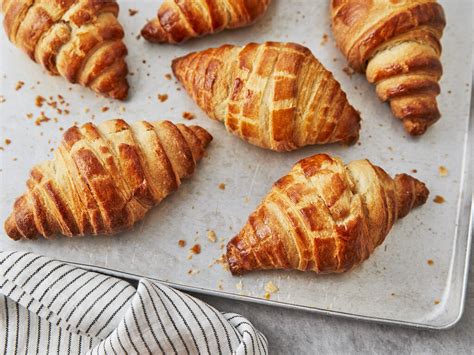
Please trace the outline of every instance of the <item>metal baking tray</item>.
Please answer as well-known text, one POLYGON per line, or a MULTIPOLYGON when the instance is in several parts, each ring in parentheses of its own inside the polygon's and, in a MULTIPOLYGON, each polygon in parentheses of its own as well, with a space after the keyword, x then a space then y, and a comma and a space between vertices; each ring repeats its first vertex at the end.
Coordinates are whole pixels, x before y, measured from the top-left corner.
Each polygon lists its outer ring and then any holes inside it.
POLYGON ((343 69, 347 64, 334 44, 331 34, 327 0, 290 1, 274 0, 267 14, 255 26, 191 41, 181 46, 151 45, 136 37, 145 21, 156 13, 156 1, 119 1, 121 8, 120 18, 126 30, 126 41, 129 51, 131 95, 127 102, 121 103, 97 97, 90 91, 47 75, 8 41, 1 32, 0 94, 6 101, 0 104, 0 190, 0 219, 4 220, 10 212, 15 198, 25 191, 24 183, 33 164, 51 157, 51 148, 56 147, 62 135, 60 129, 92 120, 98 122, 119 116, 130 121, 167 119, 184 123, 183 112, 192 112, 197 118, 190 122, 207 128, 215 138, 196 173, 131 231, 116 236, 12 242, 4 234, 0 239, 0 250, 27 250, 123 276, 134 277, 144 276, 169 283, 178 288, 236 299, 348 317, 437 329, 449 328, 460 319, 463 309, 469 258, 472 181, 469 168, 472 133, 469 127, 471 89, 472 43, 465 24, 472 24, 472 3, 468 1, 441 1, 446 11, 448 25, 442 39, 444 72, 439 102, 443 118, 421 138, 408 138, 399 122, 393 118, 388 106, 379 102, 372 87, 362 75, 347 75, 343 69), (287 173, 296 160, 322 151, 340 156, 347 162, 354 159, 368 158, 391 173, 407 172, 426 182, 432 192, 428 203, 397 223, 383 245, 361 266, 346 274, 319 276, 310 273, 288 272, 259 272, 235 278, 216 261, 223 253, 223 246, 241 227, 275 180, 287 173), (319 59, 340 81, 352 104, 361 111, 363 119, 360 144, 347 148, 335 145, 308 147, 296 152, 281 154, 263 150, 245 143, 227 133, 222 125, 206 118, 175 80, 167 78, 172 58, 189 52, 227 43, 244 44, 250 41, 262 42, 267 40, 299 42, 309 47, 319 59), (57 105, 71 114, 59 114, 47 105, 39 109, 34 103, 37 94, 45 97, 62 95, 65 102, 57 105), (280 289, 267 300, 264 296, 266 284, 271 281, 280 289), (199 243, 203 251, 189 259, 189 249, 199 243), (53 120, 34 124, 41 111, 53 120), (208 241, 207 230, 214 230, 218 240, 214 243, 208 241), (432 201, 437 194, 447 201, 439 205, 432 201), (448 176, 439 176, 439 166, 447 167, 448 176), (169 95, 164 103, 157 99, 157 94, 169 95), (184 249, 177 245, 180 238, 188 243, 184 249), (128 9, 135 9, 139 12, 132 17, 128 9), (15 90, 19 81, 25 82, 21 89, 15 90))

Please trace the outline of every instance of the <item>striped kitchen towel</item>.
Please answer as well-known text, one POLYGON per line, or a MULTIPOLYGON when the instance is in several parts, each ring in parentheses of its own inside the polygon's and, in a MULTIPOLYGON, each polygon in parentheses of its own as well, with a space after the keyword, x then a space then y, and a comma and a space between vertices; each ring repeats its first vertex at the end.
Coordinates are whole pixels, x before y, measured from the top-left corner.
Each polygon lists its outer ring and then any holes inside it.
POLYGON ((267 354, 267 340, 248 320, 236 314, 219 312, 200 300, 161 284, 145 279, 140 280, 137 289, 124 280, 85 270, 69 264, 31 253, 23 252, 0 252, 0 294, 0 341, 0 350, 5 354, 161 354, 267 354))

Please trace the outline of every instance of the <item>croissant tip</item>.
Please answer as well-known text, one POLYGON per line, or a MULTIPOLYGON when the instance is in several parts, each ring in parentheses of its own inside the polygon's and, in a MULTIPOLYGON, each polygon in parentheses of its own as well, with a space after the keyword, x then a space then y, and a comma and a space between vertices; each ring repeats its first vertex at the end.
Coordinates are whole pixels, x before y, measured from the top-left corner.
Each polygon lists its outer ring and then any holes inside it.
POLYGON ((245 271, 242 267, 240 262, 238 260, 234 255, 237 251, 232 239, 227 245, 226 255, 225 255, 228 266, 230 271, 233 276, 237 276, 241 275, 245 273, 245 271))
POLYGON ((141 32, 142 37, 146 40, 152 43, 163 43, 167 42, 167 39, 166 34, 162 29, 161 25, 158 19, 156 18, 147 23, 142 29, 141 32))
POLYGON ((190 127, 199 139, 201 142, 203 146, 203 148, 206 148, 213 139, 213 136, 205 129, 199 126, 195 125, 191 126, 190 127))
POLYGON ((4 227, 5 231, 9 238, 16 241, 22 239, 23 237, 16 226, 15 222, 14 221, 13 215, 10 215, 7 219, 4 224, 4 227))

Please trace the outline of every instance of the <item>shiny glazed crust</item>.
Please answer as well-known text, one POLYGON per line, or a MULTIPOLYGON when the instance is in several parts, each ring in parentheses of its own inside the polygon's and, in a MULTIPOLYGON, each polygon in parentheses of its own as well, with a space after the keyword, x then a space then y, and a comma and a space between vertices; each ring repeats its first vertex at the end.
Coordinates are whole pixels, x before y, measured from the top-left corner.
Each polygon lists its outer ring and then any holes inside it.
POLYGON ((382 243, 396 220, 407 215, 411 209, 426 202, 429 192, 423 183, 406 174, 398 175, 393 179, 383 170, 366 160, 354 161, 346 165, 340 160, 324 154, 309 157, 298 162, 287 175, 278 180, 263 201, 251 215, 242 230, 227 244, 227 260, 232 274, 240 274, 254 270, 265 269, 294 269, 319 273, 338 273, 347 271, 365 261, 376 247, 382 243))
POLYGON ((158 12, 157 17, 147 23, 141 31, 142 36, 149 41, 159 43, 180 43, 189 39, 219 32, 225 29, 232 29, 247 26, 254 22, 265 13, 271 0, 164 0, 158 12))
POLYGON ((35 0, 0 0, 1 9, 4 14, 4 27, 10 41, 29 55, 31 59, 40 64, 52 75, 60 75, 72 83, 76 83, 89 88, 98 93, 109 97, 122 100, 127 97, 129 87, 126 77, 128 71, 125 59, 127 50, 123 42, 124 32, 117 18, 119 7, 115 0, 35 0))
POLYGON ((375 0, 332 0, 331 7, 332 28, 338 45, 348 60, 351 67, 360 72, 366 72, 368 81, 375 84, 378 96, 384 101, 389 101, 394 115, 403 121, 406 131, 413 135, 421 135, 435 122, 440 118, 436 97, 440 92, 439 81, 442 74, 442 67, 440 62, 441 48, 440 40, 446 23, 443 8, 434 0, 401 0, 397 1, 375 0))
POLYGON ((278 151, 289 151, 308 145, 339 142, 349 144, 358 140, 360 127, 360 115, 349 103, 339 84, 306 47, 291 43, 268 42, 261 44, 250 43, 243 47, 228 45, 190 54, 174 60, 172 66, 174 74, 182 83, 195 102, 212 118, 224 123, 228 131, 257 146, 278 151))
POLYGON ((195 169, 197 162, 203 157, 205 148, 212 139, 211 135, 199 126, 187 126, 166 121, 152 123, 141 121, 128 125, 124 120, 118 119, 104 122, 97 126, 89 122, 81 127, 74 126, 65 132, 61 145, 55 152, 54 159, 35 166, 27 183, 28 191, 16 200, 12 213, 5 222, 5 230, 12 239, 35 239, 41 235, 47 238, 60 234, 72 237, 87 234, 113 234, 130 228, 138 221, 143 218, 146 212, 179 187, 182 179, 191 176, 195 169))

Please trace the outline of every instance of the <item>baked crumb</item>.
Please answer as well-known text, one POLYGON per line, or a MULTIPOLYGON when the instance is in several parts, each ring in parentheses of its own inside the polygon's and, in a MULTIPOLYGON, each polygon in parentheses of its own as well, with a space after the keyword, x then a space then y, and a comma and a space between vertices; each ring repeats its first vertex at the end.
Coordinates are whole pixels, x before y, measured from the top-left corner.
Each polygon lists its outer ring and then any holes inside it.
POLYGON ((166 73, 168 74, 165 74, 165 78, 168 80, 171 80, 172 79, 172 75, 170 73, 166 73))
POLYGON ((328 34, 324 33, 323 34, 322 39, 320 44, 323 45, 324 45, 328 42, 329 38, 328 34))
POLYGON ((24 85, 25 83, 22 81, 18 81, 15 87, 16 92, 17 91, 21 89, 24 85))
POLYGON ((427 264, 431 266, 434 265, 434 261, 432 259, 428 259, 430 260, 427 260, 427 264))
POLYGON ((184 240, 179 240, 178 243, 179 247, 183 248, 184 246, 185 248, 186 242, 185 240, 184 240))
POLYGON ((271 298, 271 294, 267 292, 264 294, 264 298, 268 300, 271 298))
POLYGON ((192 276, 193 275, 195 275, 199 273, 200 271, 196 269, 189 269, 188 272, 188 274, 192 276))
POLYGON ((4 103, 6 100, 6 98, 2 95, 0 95, 0 103, 4 103))
POLYGON ((86 107, 84 110, 85 113, 89 113, 90 111, 90 109, 86 107))
POLYGON ((5 139, 5 141, 4 141, 6 145, 10 145, 11 144, 11 140, 9 139, 5 139))
POLYGON ((436 305, 437 305, 441 302, 439 300, 435 300, 434 303, 436 305))
POLYGON ((353 77, 351 76, 356 72, 351 68, 346 66, 346 67, 343 68, 344 73, 346 73, 349 77, 353 77))
POLYGON ((119 109, 121 113, 122 111, 122 113, 126 111, 126 107, 125 106, 121 106, 119 109))
POLYGON ((223 290, 223 280, 219 280, 218 285, 217 283, 217 287, 219 290, 223 290))
POLYGON ((105 106, 101 108, 101 112, 107 112, 109 109, 109 107, 105 106))
POLYGON ((439 166, 438 169, 439 175, 442 177, 444 177, 448 175, 448 170, 447 168, 443 166, 439 166))
POLYGON ((236 289, 238 290, 242 290, 243 288, 243 282, 241 279, 239 282, 235 284, 236 289))
POLYGON ((191 120, 195 118, 195 115, 189 112, 184 112, 182 116, 183 118, 187 120, 191 120))
POLYGON ((215 243, 217 241, 217 237, 215 232, 212 230, 208 230, 207 235, 208 240, 213 243, 215 243))
POLYGON ((275 293, 279 291, 279 288, 271 281, 269 281, 265 286, 265 291, 270 294, 271 294, 275 293))
POLYGON ((218 186, 219 189, 221 190, 225 190, 226 186, 224 183, 220 183, 218 186))
POLYGON ((413 169, 412 168, 411 173, 417 173, 417 169, 413 169))
POLYGON ((168 95, 166 94, 158 94, 157 96, 159 101, 163 103, 163 102, 167 101, 168 97, 168 95))
POLYGON ((128 9, 129 16, 135 16, 139 11, 135 9, 130 9, 132 8, 128 9))
POLYGON ((201 252, 201 248, 200 244, 196 244, 189 250, 193 253, 196 254, 200 254, 201 252))
POLYGON ((43 113, 45 112, 41 112, 39 117, 35 120, 35 125, 40 126, 42 123, 47 122, 51 120, 52 119, 48 117, 43 113))
POLYGON ((445 201, 444 197, 440 196, 441 195, 436 195, 434 199, 433 198, 433 202, 440 204, 444 203, 445 201))

